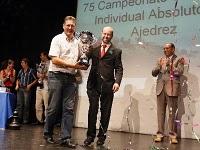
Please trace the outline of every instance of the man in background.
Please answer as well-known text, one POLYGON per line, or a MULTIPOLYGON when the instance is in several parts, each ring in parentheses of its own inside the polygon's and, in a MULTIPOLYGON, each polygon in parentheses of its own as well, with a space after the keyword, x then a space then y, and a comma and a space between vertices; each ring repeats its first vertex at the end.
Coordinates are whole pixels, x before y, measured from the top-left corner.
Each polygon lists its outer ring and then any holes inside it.
POLYGON ((47 83, 48 75, 48 70, 50 61, 49 60, 48 53, 44 51, 40 53, 40 58, 41 60, 40 64, 36 66, 37 70, 38 84, 37 83, 36 96, 36 102, 35 106, 36 110, 36 117, 38 121, 38 124, 43 124, 44 122, 44 117, 46 117, 46 113, 48 105, 48 81, 47 83), (44 108, 45 110, 42 109, 44 108))
POLYGON ((156 92, 157 98, 157 108, 158 126, 158 130, 156 135, 155 142, 159 142, 163 141, 164 135, 164 127, 165 121, 166 107, 168 104, 169 114, 168 124, 169 130, 169 137, 170 143, 174 144, 178 143, 177 139, 176 126, 175 120, 177 110, 178 98, 179 94, 180 96, 180 87, 181 89, 180 81, 180 77, 182 76, 184 69, 184 59, 182 58, 178 58, 176 54, 175 53, 175 45, 172 43, 166 43, 163 48, 164 52, 164 56, 159 59, 156 65, 153 69, 152 71, 152 75, 157 78, 156 92))
POLYGON ((16 88, 17 94, 17 109, 19 114, 20 122, 24 124, 26 124, 30 122, 30 117, 29 119, 30 112, 31 94, 32 93, 34 89, 33 87, 37 82, 36 72, 31 68, 30 67, 30 62, 28 58, 23 58, 21 61, 21 65, 22 69, 19 72, 17 76, 16 85, 15 90, 16 88))

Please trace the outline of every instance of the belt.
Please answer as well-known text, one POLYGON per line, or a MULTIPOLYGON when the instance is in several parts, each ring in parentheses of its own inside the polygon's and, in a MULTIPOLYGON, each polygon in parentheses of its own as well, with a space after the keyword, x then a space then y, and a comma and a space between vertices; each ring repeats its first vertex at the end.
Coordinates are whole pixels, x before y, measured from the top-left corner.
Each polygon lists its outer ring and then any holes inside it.
POLYGON ((62 75, 71 77, 75 77, 75 75, 70 73, 66 73, 68 72, 64 73, 66 72, 55 71, 53 72, 51 73, 53 73, 62 75))

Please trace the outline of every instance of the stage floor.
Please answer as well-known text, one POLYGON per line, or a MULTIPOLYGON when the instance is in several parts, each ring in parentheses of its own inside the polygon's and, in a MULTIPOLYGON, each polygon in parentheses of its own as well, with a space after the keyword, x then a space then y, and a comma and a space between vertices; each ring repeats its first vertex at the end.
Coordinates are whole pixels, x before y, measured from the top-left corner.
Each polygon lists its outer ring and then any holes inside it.
MULTIPOLYGON (((151 149, 152 144, 152 136, 150 135, 137 134, 133 134, 121 132, 113 132, 109 131, 108 133, 108 137, 104 146, 100 147, 95 145, 96 139, 94 143, 94 144, 89 147, 84 147, 83 144, 84 138, 85 140, 86 129, 80 128, 74 128, 73 130, 72 139, 77 145, 77 150, 90 150, 94 149, 103 150, 109 149, 114 150, 199 150, 200 148, 200 144, 197 140, 185 139, 179 139, 179 143, 180 144, 174 145, 169 144, 167 136, 164 141, 165 142, 159 143, 154 144, 158 148, 156 149, 151 149)), ((58 150, 64 150, 68 149, 68 148, 60 146, 61 145, 52 145, 46 144, 45 140, 43 138, 43 126, 39 125, 23 125, 20 130, 10 130, 8 129, 4 130, 0 130, 0 150, 58 150)), ((54 132, 55 134, 55 138, 56 140, 59 136, 59 127, 57 127, 54 132)))

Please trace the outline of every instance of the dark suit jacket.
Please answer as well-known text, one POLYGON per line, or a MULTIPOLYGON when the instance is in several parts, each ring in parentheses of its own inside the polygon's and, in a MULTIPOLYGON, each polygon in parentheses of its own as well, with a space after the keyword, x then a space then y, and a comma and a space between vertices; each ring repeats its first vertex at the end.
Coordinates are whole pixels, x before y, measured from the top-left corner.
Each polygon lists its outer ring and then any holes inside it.
POLYGON ((92 88, 97 88, 96 86, 99 78, 101 78, 106 85, 106 87, 111 90, 114 83, 118 83, 120 85, 122 79, 123 73, 123 68, 121 58, 122 50, 121 50, 117 48, 111 43, 111 45, 102 58, 100 56, 100 43, 99 43, 95 46, 93 46, 93 47, 87 55, 89 59, 92 59, 92 63, 91 68, 89 75, 87 84, 87 88, 91 89, 92 88))
MULTIPOLYGON (((168 96, 179 96, 180 92, 180 77, 183 73, 184 69, 184 65, 185 64, 181 63, 181 58, 179 58, 175 55, 173 55, 171 61, 172 64, 173 62, 173 78, 170 79, 170 72, 171 66, 165 68, 167 69, 162 69, 160 65, 159 66, 159 62, 152 71, 152 75, 155 77, 157 76, 156 94, 159 95, 163 89, 165 90, 168 96)), ((162 57, 165 58, 165 56, 162 57)))

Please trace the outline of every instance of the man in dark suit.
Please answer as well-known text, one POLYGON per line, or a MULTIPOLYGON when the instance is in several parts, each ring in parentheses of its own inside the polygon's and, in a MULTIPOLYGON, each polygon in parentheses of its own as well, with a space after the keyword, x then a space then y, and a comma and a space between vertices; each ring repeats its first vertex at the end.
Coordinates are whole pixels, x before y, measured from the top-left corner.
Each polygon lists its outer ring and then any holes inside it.
POLYGON ((101 113, 100 124, 98 135, 97 145, 103 145, 106 138, 106 134, 110 118, 112 104, 114 95, 119 89, 123 74, 123 68, 121 58, 122 51, 114 46, 111 42, 113 35, 113 29, 110 27, 104 27, 102 31, 102 36, 101 34, 102 41, 97 44, 92 48, 88 54, 88 58, 92 58, 92 64, 87 83, 87 92, 89 99, 88 123, 87 137, 84 143, 86 146, 91 144, 94 140, 96 136, 96 128, 97 116, 99 105, 99 99, 100 101, 100 109, 101 113))
POLYGON ((180 95, 180 86, 181 88, 180 82, 180 78, 183 73, 184 69, 184 59, 182 58, 178 58, 175 54, 175 47, 173 43, 168 43, 164 45, 164 56, 159 59, 157 64, 153 70, 152 69, 152 74, 155 78, 157 76, 156 94, 157 96, 157 107, 158 127, 158 131, 155 139, 155 142, 160 142, 163 140, 164 136, 164 127, 166 110, 166 106, 168 105, 169 113, 168 125, 169 129, 169 135, 170 143, 174 144, 178 143, 177 139, 175 119, 176 116, 178 96, 180 95))

